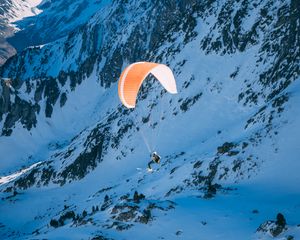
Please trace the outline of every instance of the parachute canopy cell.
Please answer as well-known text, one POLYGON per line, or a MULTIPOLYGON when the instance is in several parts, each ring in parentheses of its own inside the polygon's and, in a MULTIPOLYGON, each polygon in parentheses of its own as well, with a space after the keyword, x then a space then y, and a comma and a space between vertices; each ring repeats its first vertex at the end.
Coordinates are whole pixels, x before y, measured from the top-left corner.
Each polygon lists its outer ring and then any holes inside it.
POLYGON ((150 73, 155 76, 155 77, 169 93, 173 94, 177 94, 176 82, 171 69, 167 66, 163 64, 154 63, 150 62, 137 62, 132 64, 125 68, 120 77, 118 85, 118 92, 121 102, 128 108, 135 108, 136 103, 136 99, 140 88, 143 82, 150 73))

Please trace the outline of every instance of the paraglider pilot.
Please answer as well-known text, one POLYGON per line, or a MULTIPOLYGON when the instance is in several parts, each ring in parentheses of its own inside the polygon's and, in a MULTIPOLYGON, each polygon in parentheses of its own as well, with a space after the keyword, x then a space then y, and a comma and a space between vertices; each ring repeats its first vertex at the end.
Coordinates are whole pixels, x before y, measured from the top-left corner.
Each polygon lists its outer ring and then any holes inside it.
POLYGON ((153 152, 151 155, 151 160, 148 164, 148 169, 151 170, 152 170, 151 164, 155 163, 159 164, 160 162, 161 157, 156 153, 158 152, 153 152))

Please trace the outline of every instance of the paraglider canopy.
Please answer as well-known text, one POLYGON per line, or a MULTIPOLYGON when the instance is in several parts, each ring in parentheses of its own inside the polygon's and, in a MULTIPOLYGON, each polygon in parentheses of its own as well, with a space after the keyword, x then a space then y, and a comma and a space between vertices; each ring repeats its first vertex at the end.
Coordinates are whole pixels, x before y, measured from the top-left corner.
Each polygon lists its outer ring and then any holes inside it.
POLYGON ((155 77, 170 94, 176 94, 177 92, 176 82, 171 69, 167 65, 150 62, 137 62, 132 64, 125 68, 121 75, 119 80, 118 89, 119 97, 124 106, 128 108, 135 108, 136 103, 136 99, 140 88, 143 82, 149 74, 155 75, 155 77))

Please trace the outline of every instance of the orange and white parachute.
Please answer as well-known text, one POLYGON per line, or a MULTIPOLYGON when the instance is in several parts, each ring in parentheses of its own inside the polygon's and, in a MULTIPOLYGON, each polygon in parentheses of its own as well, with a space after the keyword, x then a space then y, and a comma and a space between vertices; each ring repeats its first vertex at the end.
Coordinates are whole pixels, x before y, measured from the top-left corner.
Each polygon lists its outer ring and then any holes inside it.
POLYGON ((156 78, 168 92, 172 94, 176 94, 177 92, 176 82, 171 69, 167 66, 163 64, 154 63, 150 62, 137 62, 132 64, 125 68, 120 77, 118 85, 118 92, 121 102, 128 108, 135 108, 136 103, 136 99, 140 88, 143 82, 150 73, 156 77, 156 78))

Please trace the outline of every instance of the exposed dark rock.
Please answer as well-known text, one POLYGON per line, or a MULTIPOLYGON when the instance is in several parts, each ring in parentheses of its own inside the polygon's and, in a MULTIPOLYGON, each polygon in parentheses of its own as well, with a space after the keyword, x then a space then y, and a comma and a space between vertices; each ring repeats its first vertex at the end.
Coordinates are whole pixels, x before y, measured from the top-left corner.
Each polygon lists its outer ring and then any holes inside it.
POLYGON ((217 150, 219 154, 224 154, 229 152, 232 148, 236 147, 236 144, 232 142, 225 142, 223 145, 218 147, 217 150))
POLYGON ((134 193, 133 200, 135 203, 139 203, 141 201, 139 200, 144 200, 145 199, 145 195, 141 194, 137 194, 139 193, 136 191, 134 193))
POLYGON ((51 166, 47 167, 42 169, 42 174, 40 179, 43 184, 44 185, 48 185, 52 177, 55 177, 55 171, 53 167, 51 166))
POLYGON ((60 97, 60 107, 63 107, 65 104, 67 100, 67 94, 64 92, 63 92, 60 97))
POLYGON ((213 198, 217 192, 218 191, 216 190, 221 188, 221 185, 217 184, 208 184, 205 190, 205 192, 203 198, 208 199, 213 198))
POLYGON ((260 212, 256 209, 255 209, 253 210, 252 211, 253 214, 258 214, 260 212))
POLYGON ((143 215, 138 217, 137 221, 141 223, 146 224, 150 221, 152 216, 151 211, 150 209, 144 209, 142 214, 143 215))
POLYGON ((101 161, 102 154, 106 147, 106 133, 108 133, 108 129, 104 129, 102 134, 98 129, 95 129, 88 137, 86 141, 86 150, 81 153, 76 159, 61 172, 57 175, 61 178, 57 180, 61 185, 65 184, 68 179, 70 180, 79 179, 83 178, 88 172, 96 167, 97 163, 101 161), (94 139, 95 144, 88 144, 94 139))
POLYGON ((89 240, 114 240, 112 238, 108 238, 103 236, 96 236, 94 237, 93 237, 89 240))
POLYGON ((107 209, 112 205, 112 201, 109 197, 108 195, 105 195, 103 204, 102 205, 100 209, 101 211, 105 211, 107 209))
MULTIPOLYGON (((9 103, 9 110, 4 122, 2 133, 2 135, 9 136, 12 132, 11 128, 13 127, 16 121, 20 121, 24 127, 26 127, 28 131, 29 130, 33 127, 35 127, 37 122, 36 118, 36 114, 39 110, 40 108, 38 104, 33 104, 30 102, 25 101, 21 99, 18 95, 15 95, 15 99, 14 103, 9 103)), ((0 102, 0 115, 1 115, 1 100, 0 102)), ((3 109, 3 113, 5 113, 4 110, 6 109, 3 109)), ((4 101, 2 104, 5 105, 4 101)))
POLYGON ((283 232, 287 230, 286 225, 286 221, 284 217, 281 213, 278 213, 277 216, 277 220, 275 221, 269 221, 271 220, 264 222, 266 223, 261 224, 257 230, 259 232, 266 232, 270 233, 273 237, 276 237, 283 232))
POLYGON ((50 227, 51 226, 55 228, 59 228, 58 227, 64 226, 66 220, 71 219, 73 222, 75 219, 75 215, 74 211, 68 211, 66 212, 60 216, 58 220, 54 219, 51 219, 50 223, 50 227))
POLYGON ((192 97, 185 99, 181 105, 180 104, 180 109, 184 112, 185 112, 193 105, 199 100, 202 95, 202 93, 200 93, 192 97))
POLYGON ((200 168, 203 162, 201 161, 197 161, 193 166, 193 168, 200 168))
POLYGON ((284 214, 278 213, 276 219, 276 223, 279 227, 280 226, 284 228, 286 225, 286 221, 283 215, 284 214))
POLYGON ((289 234, 286 238, 286 240, 294 240, 294 236, 290 235, 289 234))
POLYGON ((53 219, 52 218, 50 222, 50 226, 51 226, 55 228, 59 227, 59 222, 57 220, 53 219))
POLYGON ((33 186, 35 184, 37 180, 35 175, 38 173, 38 169, 32 169, 28 175, 24 177, 19 178, 19 179, 14 182, 14 186, 22 189, 26 189, 33 186))
POLYGON ((179 193, 183 191, 184 190, 183 186, 178 186, 171 188, 165 195, 165 197, 168 197, 172 194, 179 193))

